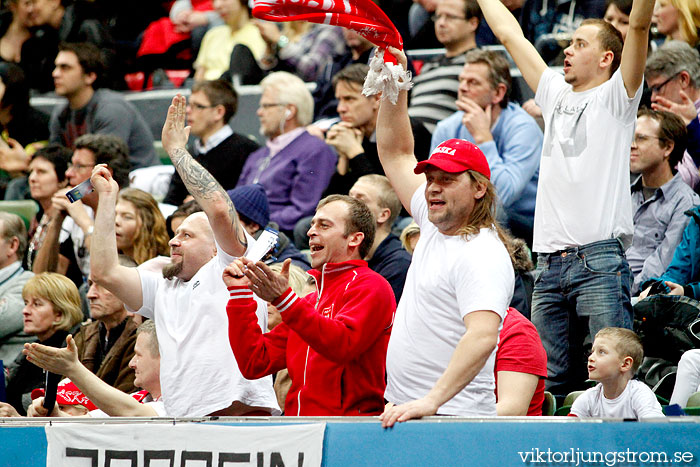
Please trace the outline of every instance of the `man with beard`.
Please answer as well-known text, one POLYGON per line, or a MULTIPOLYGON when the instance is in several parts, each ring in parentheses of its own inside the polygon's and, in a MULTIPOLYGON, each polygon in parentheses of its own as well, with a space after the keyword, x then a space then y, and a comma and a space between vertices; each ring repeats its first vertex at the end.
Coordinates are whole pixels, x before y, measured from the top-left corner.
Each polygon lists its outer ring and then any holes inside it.
MULTIPOLYGON (((161 355, 161 387, 167 413, 176 417, 198 417, 208 415, 224 415, 279 414, 270 376, 251 381, 242 378, 228 342, 228 324, 225 308, 228 298, 227 290, 221 278, 224 268, 237 257, 245 255, 256 242, 242 228, 232 202, 218 182, 192 158, 185 148, 189 134, 189 127, 184 127, 186 98, 177 95, 169 109, 162 136, 163 145, 188 190, 205 212, 189 215, 177 229, 171 242, 171 263, 163 268, 162 277, 155 273, 119 266, 114 229, 115 204, 119 188, 104 165, 95 167, 91 179, 100 199, 95 224, 91 255, 92 280, 110 291, 131 309, 155 321, 161 355)), ((267 310, 265 303, 257 299, 256 315, 260 329, 266 329, 267 310)))

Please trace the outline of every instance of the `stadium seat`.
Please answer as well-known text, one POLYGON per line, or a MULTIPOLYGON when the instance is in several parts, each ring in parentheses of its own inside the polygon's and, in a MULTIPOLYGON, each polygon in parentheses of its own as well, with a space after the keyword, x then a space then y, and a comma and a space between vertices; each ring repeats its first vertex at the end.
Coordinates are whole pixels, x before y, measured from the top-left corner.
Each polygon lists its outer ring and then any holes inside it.
POLYGON ((553 395, 550 392, 546 391, 544 393, 544 399, 542 407, 542 416, 551 416, 555 414, 556 410, 556 401, 553 395))
POLYGON ((32 220, 39 210, 38 204, 33 200, 14 200, 12 201, 0 201, 0 211, 11 212, 20 216, 24 221, 28 230, 32 220))
POLYGON ((577 398, 586 391, 580 390, 578 391, 574 391, 568 394, 564 400, 563 404, 560 408, 556 409, 555 414, 553 415, 560 416, 568 416, 572 405, 576 398, 577 398))
POLYGON ((686 404, 687 407, 698 408, 700 408, 700 392, 696 392, 690 396, 686 404))

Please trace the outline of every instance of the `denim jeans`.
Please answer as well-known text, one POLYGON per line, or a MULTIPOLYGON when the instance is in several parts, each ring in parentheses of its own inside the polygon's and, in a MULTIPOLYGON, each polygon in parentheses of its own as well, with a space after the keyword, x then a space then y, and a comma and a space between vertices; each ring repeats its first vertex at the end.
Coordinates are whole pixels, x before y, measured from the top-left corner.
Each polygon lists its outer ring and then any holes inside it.
POLYGON ((587 379, 585 362, 584 339, 590 343, 597 332, 604 327, 617 327, 632 328, 632 309, 630 301, 631 273, 620 242, 616 238, 571 248, 553 253, 539 254, 533 297, 532 321, 538 330, 547 354, 548 379, 546 383, 547 390, 558 396, 564 396, 573 390, 584 389, 583 383, 587 379))

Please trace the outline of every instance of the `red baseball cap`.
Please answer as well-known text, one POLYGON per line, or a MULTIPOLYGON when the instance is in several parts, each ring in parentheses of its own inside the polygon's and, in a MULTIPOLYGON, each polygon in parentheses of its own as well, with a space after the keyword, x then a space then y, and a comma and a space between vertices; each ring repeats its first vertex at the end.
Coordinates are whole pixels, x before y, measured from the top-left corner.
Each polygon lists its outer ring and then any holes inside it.
POLYGON ((451 173, 456 173, 463 172, 467 170, 473 170, 483 175, 490 180, 490 169, 487 161, 481 150, 474 144, 465 140, 459 139, 450 139, 436 146, 428 160, 419 162, 414 169, 415 174, 425 173, 428 165, 436 167, 441 170, 451 173))

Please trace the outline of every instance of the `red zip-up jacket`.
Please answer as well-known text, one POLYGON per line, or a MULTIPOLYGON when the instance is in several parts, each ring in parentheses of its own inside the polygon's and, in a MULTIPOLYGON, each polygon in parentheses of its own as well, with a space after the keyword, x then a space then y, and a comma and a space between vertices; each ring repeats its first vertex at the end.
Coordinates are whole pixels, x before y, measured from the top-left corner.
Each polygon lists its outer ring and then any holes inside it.
POLYGON ((304 298, 299 297, 290 289, 272 303, 281 313, 283 322, 265 335, 258 327, 252 291, 246 287, 231 287, 227 308, 230 344, 243 377, 254 380, 287 367, 292 383, 285 402, 285 415, 312 416, 341 416, 374 415, 382 413, 384 406, 386 352, 396 306, 393 290, 385 279, 368 268, 366 261, 354 260, 345 262, 325 264, 321 273, 315 270, 309 271, 317 280, 317 291, 304 298))

